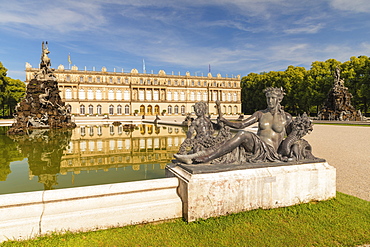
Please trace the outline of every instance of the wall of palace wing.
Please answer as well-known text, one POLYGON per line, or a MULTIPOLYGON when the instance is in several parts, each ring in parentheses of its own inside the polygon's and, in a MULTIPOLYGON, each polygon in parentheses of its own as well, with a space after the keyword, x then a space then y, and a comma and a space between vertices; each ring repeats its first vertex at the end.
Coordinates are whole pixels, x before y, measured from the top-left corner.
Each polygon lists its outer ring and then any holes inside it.
MULTIPOLYGON (((80 70, 74 65, 71 70, 66 70, 62 64, 54 72, 59 85, 60 93, 62 99, 70 109, 72 114, 77 116, 128 115, 154 115, 158 114, 175 115, 183 115, 194 112, 193 107, 196 101, 204 101, 209 103, 209 114, 216 114, 215 101, 219 99, 222 103, 222 112, 228 114, 237 114, 241 113, 241 99, 240 76, 223 77, 219 74, 214 78, 210 72, 207 76, 191 76, 189 72, 184 75, 168 75, 162 70, 157 74, 143 74, 134 69, 130 73, 118 72, 108 72, 104 66, 101 71, 92 71, 80 70)), ((26 84, 30 81, 38 69, 33 68, 27 63, 26 70, 26 84)))

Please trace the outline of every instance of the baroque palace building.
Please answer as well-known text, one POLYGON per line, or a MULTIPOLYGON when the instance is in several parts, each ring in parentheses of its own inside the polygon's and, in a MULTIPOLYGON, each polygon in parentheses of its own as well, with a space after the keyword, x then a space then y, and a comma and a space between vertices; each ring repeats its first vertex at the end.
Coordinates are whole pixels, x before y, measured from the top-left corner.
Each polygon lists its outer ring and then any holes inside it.
MULTIPOLYGON (((130 115, 159 115, 163 114, 170 115, 184 115, 194 112, 194 104, 198 101, 204 101, 209 104, 209 114, 217 114, 217 110, 215 107, 215 100, 221 101, 221 109, 224 114, 241 114, 241 96, 240 75, 233 77, 223 77, 219 74, 215 77, 210 73, 206 76, 193 76, 188 72, 184 75, 168 75, 165 71, 161 70, 156 74, 139 73, 137 69, 132 69, 130 73, 118 72, 108 72, 104 66, 101 71, 95 71, 79 70, 77 66, 72 66, 72 68, 67 70, 63 65, 59 65, 54 74, 58 83, 61 97, 72 114, 76 116, 100 116, 107 115, 111 116, 130 115)), ((26 84, 34 77, 34 73, 39 70, 33 67, 28 63, 26 63, 26 84)))

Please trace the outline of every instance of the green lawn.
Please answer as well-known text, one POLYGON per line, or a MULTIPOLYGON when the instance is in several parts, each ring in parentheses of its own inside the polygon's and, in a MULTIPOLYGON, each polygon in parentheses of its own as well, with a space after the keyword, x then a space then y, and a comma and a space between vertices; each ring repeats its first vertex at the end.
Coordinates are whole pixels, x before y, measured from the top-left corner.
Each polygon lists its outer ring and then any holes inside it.
POLYGON ((54 234, 50 236, 40 237, 34 240, 18 242, 14 241, 5 242, 0 246, 108 246, 275 246, 356 246, 370 243, 370 202, 338 192, 336 198, 322 202, 314 202, 283 208, 267 210, 260 209, 231 215, 188 223, 180 219, 161 223, 140 225, 83 233, 54 234))

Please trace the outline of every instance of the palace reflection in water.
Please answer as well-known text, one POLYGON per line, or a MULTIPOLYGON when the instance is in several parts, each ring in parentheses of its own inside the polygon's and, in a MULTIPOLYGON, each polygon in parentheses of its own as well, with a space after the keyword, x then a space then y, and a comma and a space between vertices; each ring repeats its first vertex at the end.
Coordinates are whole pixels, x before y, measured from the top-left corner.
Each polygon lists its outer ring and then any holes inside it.
MULTIPOLYGON (((19 136, 10 136, 19 152, 19 161, 8 162, 7 167, 2 169, 0 185, 0 194, 49 189, 64 188, 148 179, 161 178, 165 176, 164 168, 173 158, 173 154, 177 152, 185 137, 185 130, 181 127, 167 126, 141 125, 92 125, 80 126, 73 130, 66 131, 52 130, 38 130, 30 131, 29 135, 19 136), (27 181, 23 180, 27 172, 27 181)), ((6 138, 10 137, 0 136, 6 138)))
POLYGON ((116 126, 112 125, 106 126, 81 126, 73 131, 72 137, 68 147, 62 158, 61 165, 61 174, 71 171, 77 174, 82 170, 92 170, 101 169, 105 170, 112 167, 133 166, 134 171, 140 169, 140 164, 146 164, 159 163, 162 170, 173 158, 173 154, 177 152, 181 143, 185 138, 185 131, 180 127, 157 127, 153 125, 148 125, 142 124, 137 126, 127 125, 116 126))

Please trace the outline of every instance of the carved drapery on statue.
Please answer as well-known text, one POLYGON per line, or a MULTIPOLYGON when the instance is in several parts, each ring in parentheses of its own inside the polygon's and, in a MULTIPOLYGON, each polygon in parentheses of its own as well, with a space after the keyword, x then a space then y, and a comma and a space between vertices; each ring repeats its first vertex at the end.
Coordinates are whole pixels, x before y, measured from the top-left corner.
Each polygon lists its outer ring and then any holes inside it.
POLYGON ((318 114, 318 120, 328 120, 351 121, 361 121, 363 118, 361 112, 356 110, 351 104, 352 94, 348 92, 348 88, 344 86, 344 80, 340 78, 340 70, 337 66, 335 73, 335 77, 333 86, 329 92, 326 100, 320 110, 318 114))
POLYGON ((39 70, 34 74, 34 78, 28 83, 25 97, 18 105, 14 114, 15 122, 9 130, 7 134, 24 134, 26 129, 51 128, 73 128, 77 125, 71 121, 71 115, 65 104, 60 98, 58 84, 53 73, 54 69, 50 69, 51 63, 48 54, 50 53, 47 46, 47 43, 42 42, 42 49, 41 60, 39 70))

